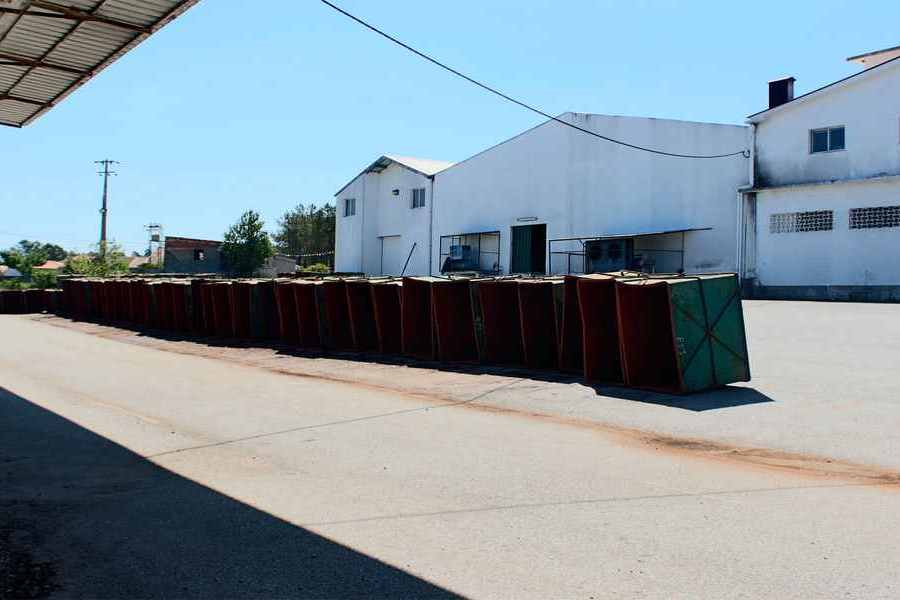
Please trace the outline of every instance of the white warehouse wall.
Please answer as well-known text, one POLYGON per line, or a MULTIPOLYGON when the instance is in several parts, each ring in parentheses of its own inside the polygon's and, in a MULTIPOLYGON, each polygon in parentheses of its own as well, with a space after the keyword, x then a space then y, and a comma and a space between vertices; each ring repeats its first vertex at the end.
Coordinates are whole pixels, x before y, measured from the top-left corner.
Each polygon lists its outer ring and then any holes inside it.
POLYGON ((336 196, 335 271, 360 272, 370 275, 399 275, 411 249, 415 246, 406 271, 407 275, 428 274, 428 248, 432 182, 430 178, 392 162, 384 171, 361 174, 336 196), (426 207, 411 209, 412 188, 426 188, 426 207), (343 217, 346 198, 356 198, 356 215, 343 217), (400 190, 398 197, 391 194, 394 189, 400 190))
POLYGON ((849 229, 849 209, 854 208, 900 205, 900 177, 883 180, 814 185, 757 192, 757 247, 756 270, 759 284, 765 286, 900 286, 900 263, 897 259, 897 251, 900 247, 900 227, 864 229, 849 229), (834 211, 834 231, 770 233, 770 219, 772 214, 829 209, 834 211))
MULTIPOLYGON (((806 99, 799 99, 776 109, 757 124, 756 139, 756 187, 764 187, 852 178, 861 178, 900 173, 900 60, 896 60, 838 84, 806 99), (811 154, 809 144, 810 130, 834 126, 845 126, 845 150, 811 154)), ((755 122, 759 117, 750 117, 755 122)))
MULTIPOLYGON (((742 156, 701 160, 665 157, 615 145, 560 124, 549 121, 434 175, 435 204, 432 270, 439 273, 439 239, 444 235, 500 230, 501 234, 501 270, 508 273, 510 260, 511 225, 547 223, 547 239, 655 231, 708 226, 713 230, 686 234, 685 269, 692 272, 736 270, 738 188, 749 183, 749 159, 742 156), (519 222, 518 218, 537 218, 529 223, 519 222)), ((719 154, 750 148, 750 134, 747 126, 700 123, 659 119, 567 113, 560 117, 603 135, 662 150, 695 154, 719 154)))

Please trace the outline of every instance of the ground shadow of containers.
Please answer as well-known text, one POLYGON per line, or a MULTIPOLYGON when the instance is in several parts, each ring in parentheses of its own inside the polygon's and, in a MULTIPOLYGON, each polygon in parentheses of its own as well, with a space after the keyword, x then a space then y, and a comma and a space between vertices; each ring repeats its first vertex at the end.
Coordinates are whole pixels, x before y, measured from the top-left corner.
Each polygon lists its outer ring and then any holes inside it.
MULTIPOLYGON (((40 571, 48 588, 63 596, 85 598, 288 598, 458 598, 455 593, 158 466, 154 462, 0 387, 0 419, 4 424, 4 435, 0 437, 0 454, 8 458, 0 478, 5 499, 3 523, 13 529, 12 540, 29 540, 9 549, 11 554, 53 557, 40 571)), ((292 485, 300 495, 305 484, 302 477, 292 485)))

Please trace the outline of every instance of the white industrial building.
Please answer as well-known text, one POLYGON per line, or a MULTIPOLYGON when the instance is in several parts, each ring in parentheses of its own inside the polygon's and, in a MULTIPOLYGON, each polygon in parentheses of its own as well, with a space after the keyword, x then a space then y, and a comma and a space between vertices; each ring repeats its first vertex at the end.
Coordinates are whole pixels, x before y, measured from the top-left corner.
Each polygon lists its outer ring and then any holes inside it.
POLYGON ((849 58, 867 68, 859 73, 796 98, 793 94, 793 77, 770 82, 770 108, 747 118, 756 133, 753 187, 745 192, 741 270, 749 293, 757 297, 880 300, 900 300, 900 138, 900 47, 849 58))
POLYGON ((741 275, 747 296, 770 298, 900 300, 900 121, 900 51, 899 47, 848 58, 864 66, 861 72, 795 98, 793 77, 769 83, 769 108, 747 118, 747 126, 565 112, 559 119, 608 137, 649 148, 683 154, 714 155, 747 149, 749 154, 702 160, 658 155, 611 143, 551 120, 458 163, 382 156, 337 193, 336 270, 391 275, 441 274, 450 271, 478 271, 484 273, 575 273, 630 269, 661 272, 736 271, 741 275))
MULTIPOLYGON (((380 274, 435 274, 451 271, 478 271, 486 273, 574 273, 630 268, 667 272, 731 271, 737 269, 739 197, 736 190, 749 184, 750 162, 746 156, 699 160, 657 155, 611 143, 551 120, 457 164, 387 156, 378 159, 337 193, 336 270, 380 274)), ((700 155, 720 154, 750 149, 749 127, 743 126, 573 113, 558 117, 582 128, 657 150, 700 155)))

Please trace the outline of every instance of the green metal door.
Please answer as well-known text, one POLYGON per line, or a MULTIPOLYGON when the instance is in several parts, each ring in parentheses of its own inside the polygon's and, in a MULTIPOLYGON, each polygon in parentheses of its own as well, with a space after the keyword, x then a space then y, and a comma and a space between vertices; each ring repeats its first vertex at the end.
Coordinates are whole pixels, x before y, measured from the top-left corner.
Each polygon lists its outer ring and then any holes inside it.
POLYGON ((517 226, 512 227, 512 245, 510 273, 545 273, 546 224, 517 226))

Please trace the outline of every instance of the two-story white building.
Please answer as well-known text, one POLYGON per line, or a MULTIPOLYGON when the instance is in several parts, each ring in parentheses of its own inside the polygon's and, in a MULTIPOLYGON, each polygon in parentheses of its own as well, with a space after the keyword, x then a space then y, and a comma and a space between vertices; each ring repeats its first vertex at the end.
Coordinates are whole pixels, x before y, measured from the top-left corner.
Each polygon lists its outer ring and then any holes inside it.
POLYGON ((360 272, 369 275, 415 275, 428 273, 432 239, 434 174, 453 164, 449 162, 384 154, 376 160, 336 193, 335 270, 339 272, 360 272))
POLYGON ((750 185, 750 132, 747 126, 565 112, 559 118, 586 130, 660 151, 699 155, 738 154, 716 159, 689 159, 650 153, 605 141, 552 119, 456 164, 389 156, 381 157, 337 193, 336 270, 370 274, 435 274, 459 271, 490 273, 582 273, 636 268, 659 272, 733 271, 737 268, 739 196, 736 189, 750 185))
POLYGON ((863 71, 801 96, 793 97, 793 77, 770 82, 770 108, 747 118, 754 131, 754 167, 752 187, 745 191, 742 218, 741 270, 749 293, 757 297, 880 300, 900 300, 900 100, 900 47, 849 58, 867 68, 863 71))

